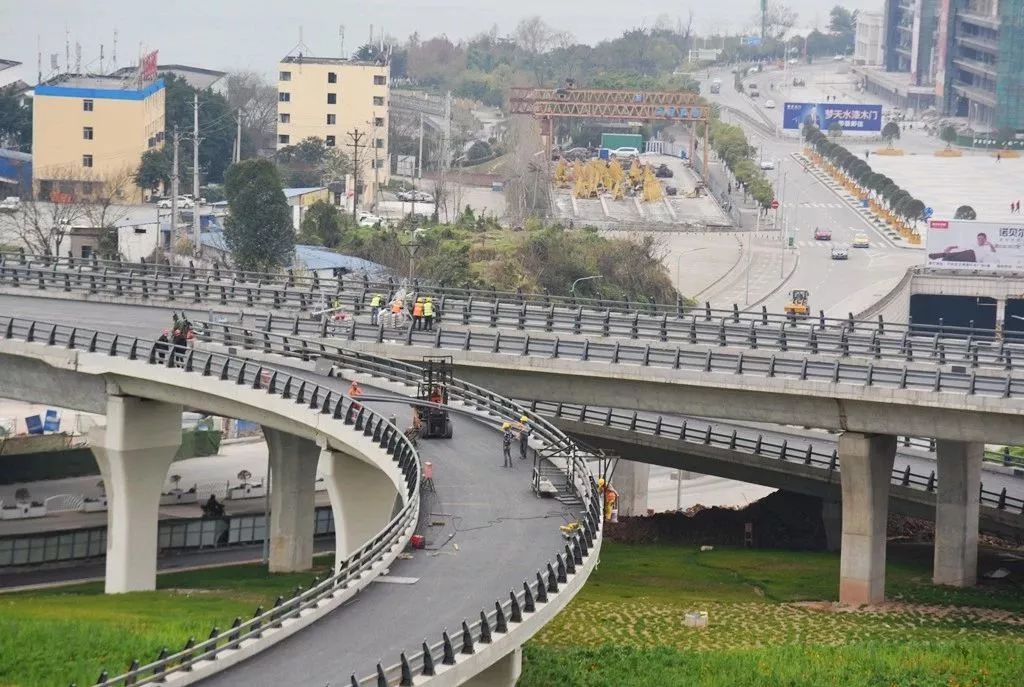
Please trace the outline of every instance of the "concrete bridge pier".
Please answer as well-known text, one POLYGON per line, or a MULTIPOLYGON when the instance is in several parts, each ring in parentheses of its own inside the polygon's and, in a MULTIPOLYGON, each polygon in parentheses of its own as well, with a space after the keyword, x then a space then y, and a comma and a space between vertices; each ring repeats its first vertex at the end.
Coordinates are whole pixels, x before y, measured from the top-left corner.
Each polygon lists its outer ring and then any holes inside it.
POLYGON ((107 537, 105 588, 107 594, 154 590, 156 581, 156 562, 158 538, 158 512, 161 492, 171 463, 181 443, 181 405, 112 394, 107 396, 106 427, 94 427, 89 433, 90 446, 100 468, 108 498, 107 537))
POLYGON ((618 494, 618 513, 619 517, 630 516, 642 516, 647 514, 647 508, 650 474, 650 464, 641 462, 620 459, 617 464, 612 479, 612 483, 618 494))
POLYGON ((826 550, 832 552, 841 550, 842 534, 842 506, 840 502, 824 499, 822 501, 822 518, 826 542, 826 550))
POLYGON ((269 565, 270 572, 294 572, 312 569, 313 549, 316 471, 319 449, 315 441, 263 426, 263 432, 268 446, 269 468, 271 479, 269 565))
POLYGON ((325 480, 330 499, 335 529, 336 551, 336 570, 340 563, 385 527, 395 511, 399 495, 391 479, 379 469, 351 455, 324 447, 320 452, 319 469, 325 480))
POLYGON ((486 669, 463 683, 461 687, 515 687, 522 671, 522 647, 517 647, 486 669))
POLYGON ((896 450, 896 436, 846 432, 840 436, 838 451, 841 466, 842 526, 840 588, 839 593, 840 603, 856 606, 884 602, 887 521, 889 488, 896 450))
POLYGON ((937 483, 933 580, 935 584, 964 587, 976 584, 978 548, 978 535, 980 500, 980 474, 983 460, 984 446, 981 442, 966 442, 938 439, 936 443, 937 483))

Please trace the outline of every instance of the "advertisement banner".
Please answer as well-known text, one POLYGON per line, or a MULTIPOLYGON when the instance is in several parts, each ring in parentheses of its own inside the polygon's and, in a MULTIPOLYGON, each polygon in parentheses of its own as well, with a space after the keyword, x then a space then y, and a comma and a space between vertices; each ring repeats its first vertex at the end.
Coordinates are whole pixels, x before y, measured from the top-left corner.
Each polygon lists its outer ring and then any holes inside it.
POLYGON ((158 70, 158 51, 153 51, 142 58, 140 74, 142 80, 151 80, 156 78, 158 70))
POLYGON ((926 240, 927 267, 943 269, 980 269, 996 271, 1024 271, 1024 223, 1002 223, 965 220, 930 220, 926 240))
POLYGON ((843 130, 870 132, 880 132, 882 123, 882 105, 831 103, 801 103, 785 102, 783 109, 783 129, 800 129, 806 121, 810 121, 823 131, 827 131, 831 124, 837 122, 843 130))

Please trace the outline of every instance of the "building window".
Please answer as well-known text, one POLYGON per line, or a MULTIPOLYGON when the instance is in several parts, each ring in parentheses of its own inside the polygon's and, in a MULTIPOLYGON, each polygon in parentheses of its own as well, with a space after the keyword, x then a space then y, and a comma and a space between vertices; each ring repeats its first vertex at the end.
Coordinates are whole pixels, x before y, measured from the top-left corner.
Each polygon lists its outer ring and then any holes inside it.
POLYGON ((327 135, 325 141, 327 147, 334 147, 336 144, 336 137, 333 135, 327 135))
POLYGON ((379 149, 385 148, 384 147, 384 139, 378 137, 375 141, 375 147, 379 149))
POLYGON ((379 169, 383 168, 384 166, 385 160, 383 158, 375 160, 375 166, 379 169))
POLYGON ((279 74, 279 81, 287 82, 291 80, 291 73, 288 71, 281 71, 279 74))
POLYGON ((94 108, 94 101, 91 99, 83 99, 83 111, 91 112, 94 108))
POLYGON ((290 93, 286 92, 279 92, 279 102, 290 102, 290 93))
POLYGON ((80 257, 83 259, 88 259, 92 257, 93 251, 92 246, 88 245, 82 245, 80 248, 80 257))
POLYGON ((82 166, 86 168, 93 168, 93 156, 90 154, 84 154, 82 157, 82 166))
POLYGON ((334 72, 328 72, 327 79, 328 83, 337 83, 337 74, 334 72))
POLYGON ((327 114, 326 117, 326 122, 328 125, 332 125, 336 124, 336 115, 334 114, 327 114))
POLYGON ((383 106, 384 104, 384 97, 380 96, 374 96, 373 99, 373 105, 376 106, 383 106))
POLYGON ((155 146, 156 144, 156 140, 155 135, 154 137, 150 137, 148 140, 148 147, 151 148, 155 146))
POLYGON ((279 144, 284 145, 288 145, 290 141, 290 136, 286 134, 281 134, 283 135, 279 135, 278 140, 279 138, 279 144))
POLYGON ((94 136, 94 132, 93 127, 88 127, 83 127, 83 140, 93 140, 94 136))
POLYGON ((337 100, 337 95, 334 93, 328 93, 327 96, 327 103, 330 104, 336 104, 337 100))
POLYGON ((383 75, 375 75, 373 79, 374 85, 386 85, 386 77, 383 75))
POLYGON ((156 139, 158 143, 163 142, 165 138, 165 135, 163 131, 158 131, 156 134, 156 139))
POLYGON ((290 122, 290 114, 288 113, 280 113, 279 116, 279 122, 285 124, 291 123, 290 122))
POLYGON ((385 121, 383 117, 375 117, 374 120, 374 126, 377 127, 381 127, 385 126, 385 121))

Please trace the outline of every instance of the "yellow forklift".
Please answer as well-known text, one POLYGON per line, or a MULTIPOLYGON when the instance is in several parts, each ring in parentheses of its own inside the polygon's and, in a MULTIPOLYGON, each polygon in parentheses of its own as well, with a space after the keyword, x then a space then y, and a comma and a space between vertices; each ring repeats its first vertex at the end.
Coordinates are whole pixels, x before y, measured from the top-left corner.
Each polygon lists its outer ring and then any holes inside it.
POLYGON ((810 313, 809 300, 809 291, 802 289, 796 289, 791 292, 789 301, 784 307, 784 311, 788 316, 797 317, 808 317, 810 313))

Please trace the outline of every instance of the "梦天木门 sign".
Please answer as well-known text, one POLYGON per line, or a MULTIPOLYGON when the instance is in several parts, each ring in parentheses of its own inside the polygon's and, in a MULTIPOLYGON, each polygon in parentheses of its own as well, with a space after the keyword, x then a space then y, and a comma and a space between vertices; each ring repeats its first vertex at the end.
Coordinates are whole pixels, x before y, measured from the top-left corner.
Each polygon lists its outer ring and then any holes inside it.
POLYGON ((847 104, 839 103, 799 103, 785 102, 783 110, 783 125, 785 129, 801 129, 808 120, 824 132, 834 123, 838 123, 843 130, 871 132, 880 132, 882 124, 882 105, 847 104))
POLYGON ((961 269, 980 269, 998 271, 1024 271, 1024 224, 984 222, 968 220, 935 220, 929 221, 926 241, 927 265, 932 268, 961 269))

